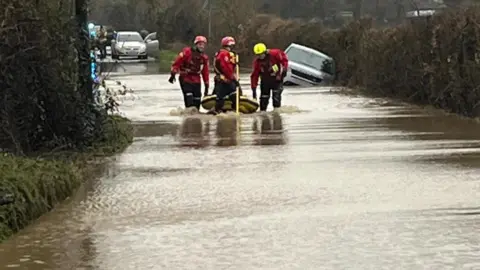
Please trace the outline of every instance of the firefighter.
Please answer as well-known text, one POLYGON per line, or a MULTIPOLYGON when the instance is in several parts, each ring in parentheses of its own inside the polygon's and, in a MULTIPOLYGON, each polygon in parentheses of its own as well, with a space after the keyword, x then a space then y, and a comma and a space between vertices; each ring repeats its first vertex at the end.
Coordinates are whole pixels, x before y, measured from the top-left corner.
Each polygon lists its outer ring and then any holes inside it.
POLYGON ((194 41, 194 46, 185 48, 179 53, 171 67, 171 75, 168 81, 173 84, 176 80, 175 77, 178 72, 180 74, 179 79, 180 85, 183 93, 185 108, 195 106, 199 111, 201 103, 201 76, 204 83, 204 95, 208 95, 209 83, 209 59, 205 52, 205 48, 207 44, 207 39, 203 36, 197 36, 194 41))
POLYGON ((253 50, 256 56, 256 58, 253 63, 253 70, 251 74, 251 87, 254 100, 257 98, 257 94, 256 90, 259 77, 261 78, 260 89, 260 111, 266 111, 269 103, 270 96, 272 96, 272 101, 274 109, 281 107, 281 103, 283 88, 283 80, 286 75, 288 67, 288 58, 284 51, 277 49, 268 49, 264 43, 259 43, 254 46, 253 50))
POLYGON ((210 113, 216 114, 222 112, 222 110, 226 97, 232 102, 232 109, 236 111, 236 91, 239 86, 239 82, 236 74, 237 56, 232 50, 236 40, 232 37, 228 36, 221 39, 221 44, 222 48, 215 54, 214 65, 214 69, 216 74, 215 79, 215 87, 214 91, 216 95, 216 103, 215 110, 210 113))

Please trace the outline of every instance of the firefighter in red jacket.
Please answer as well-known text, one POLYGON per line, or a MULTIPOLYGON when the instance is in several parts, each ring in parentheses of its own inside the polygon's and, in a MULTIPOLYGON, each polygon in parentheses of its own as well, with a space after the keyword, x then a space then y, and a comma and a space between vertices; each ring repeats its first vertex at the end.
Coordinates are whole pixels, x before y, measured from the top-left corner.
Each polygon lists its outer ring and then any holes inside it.
POLYGON ((197 36, 194 41, 194 46, 185 48, 179 53, 171 67, 171 75, 168 81, 173 84, 176 81, 175 76, 178 72, 180 74, 179 79, 184 98, 184 103, 186 108, 194 106, 199 110, 201 102, 201 80, 200 75, 203 79, 205 88, 204 91, 204 95, 207 95, 209 87, 209 57, 204 53, 207 42, 207 39, 203 36, 197 36))
POLYGON ((257 94, 256 90, 259 77, 261 77, 260 90, 260 111, 266 111, 269 103, 270 96, 272 96, 273 108, 281 108, 281 103, 283 88, 283 80, 286 75, 288 67, 288 58, 284 51, 277 49, 267 49, 266 45, 262 43, 259 43, 255 45, 253 50, 256 56, 257 56, 253 63, 253 70, 251 74, 251 85, 253 98, 257 99, 257 94))
POLYGON ((215 54, 214 65, 214 69, 216 74, 215 79, 215 84, 216 104, 214 113, 221 113, 224 105, 225 99, 228 97, 232 103, 232 109, 236 111, 236 90, 239 86, 239 82, 236 73, 236 64, 237 55, 231 50, 235 44, 235 38, 228 36, 221 40, 222 49, 215 54))

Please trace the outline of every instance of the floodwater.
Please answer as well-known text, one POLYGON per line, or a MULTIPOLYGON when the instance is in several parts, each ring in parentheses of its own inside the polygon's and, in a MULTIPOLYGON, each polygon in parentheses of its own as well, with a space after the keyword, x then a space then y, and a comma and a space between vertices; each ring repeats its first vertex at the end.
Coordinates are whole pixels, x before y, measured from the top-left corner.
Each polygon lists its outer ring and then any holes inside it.
POLYGON ((75 196, 0 246, 0 268, 11 269, 338 269, 480 269, 480 126, 474 122, 421 109, 368 98, 339 95, 330 92, 330 88, 286 88, 284 95, 285 108, 281 112, 243 116, 238 122, 235 117, 183 116, 178 108, 182 103, 180 91, 168 83, 166 75, 131 75, 124 73, 115 78, 136 90, 137 99, 124 101, 122 111, 137 124, 135 142, 123 153, 108 161, 103 175, 85 184, 75 196))

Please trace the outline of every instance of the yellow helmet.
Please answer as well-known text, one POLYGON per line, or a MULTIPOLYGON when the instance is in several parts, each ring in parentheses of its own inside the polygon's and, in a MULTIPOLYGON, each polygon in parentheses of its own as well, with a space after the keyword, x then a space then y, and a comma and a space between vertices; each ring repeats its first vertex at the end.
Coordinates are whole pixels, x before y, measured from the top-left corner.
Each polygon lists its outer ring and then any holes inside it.
POLYGON ((267 50, 267 48, 265 44, 263 43, 258 43, 254 46, 253 50, 256 55, 259 55, 265 53, 267 50))

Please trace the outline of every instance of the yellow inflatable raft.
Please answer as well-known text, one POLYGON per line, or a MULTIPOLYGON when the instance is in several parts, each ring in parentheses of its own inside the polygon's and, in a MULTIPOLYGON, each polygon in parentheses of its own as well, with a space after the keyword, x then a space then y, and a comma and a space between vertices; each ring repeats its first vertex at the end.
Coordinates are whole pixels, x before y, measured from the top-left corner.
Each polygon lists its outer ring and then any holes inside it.
MULTIPOLYGON (((257 111, 259 107, 259 103, 255 100, 247 97, 245 96, 240 96, 240 102, 239 111, 244 114, 249 114, 253 113, 257 111)), ((201 103, 202 107, 206 110, 213 110, 216 104, 216 95, 211 95, 203 98, 201 103)), ((232 110, 232 102, 229 100, 225 100, 224 107, 223 105, 223 110, 232 110)))

